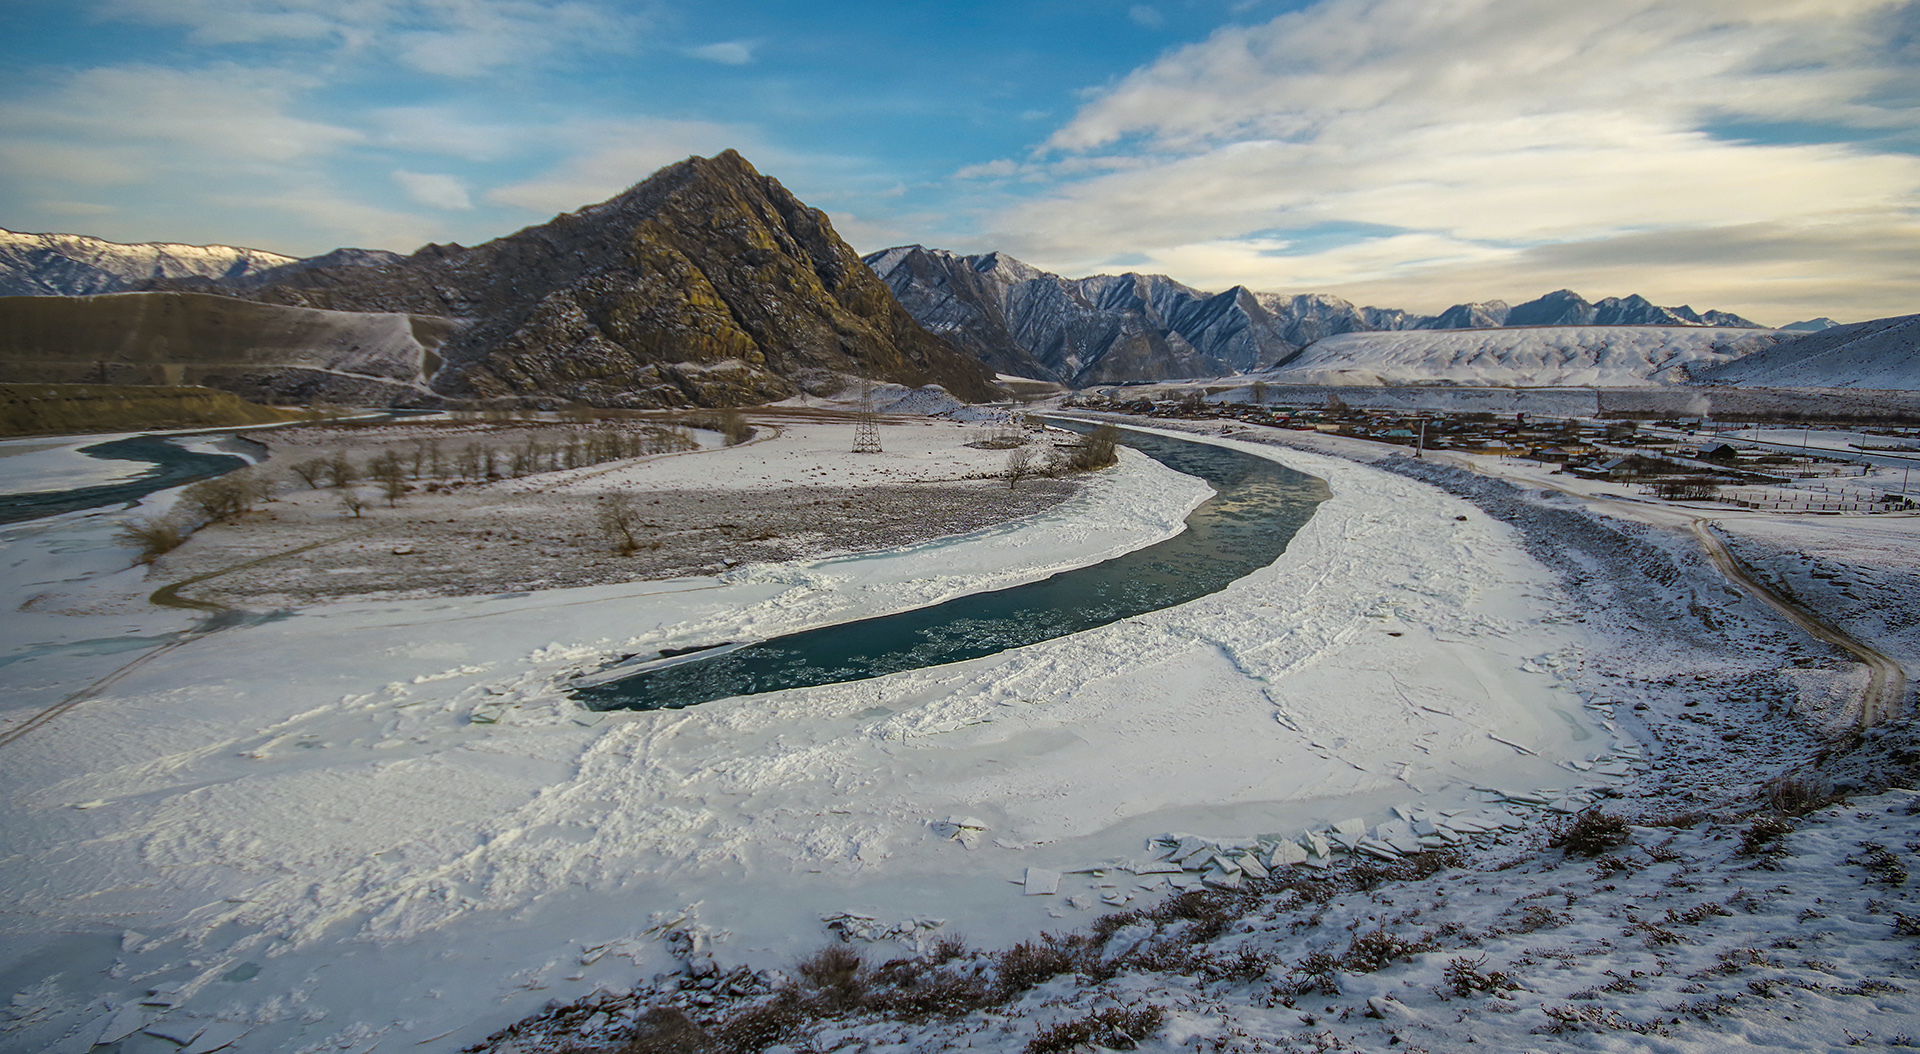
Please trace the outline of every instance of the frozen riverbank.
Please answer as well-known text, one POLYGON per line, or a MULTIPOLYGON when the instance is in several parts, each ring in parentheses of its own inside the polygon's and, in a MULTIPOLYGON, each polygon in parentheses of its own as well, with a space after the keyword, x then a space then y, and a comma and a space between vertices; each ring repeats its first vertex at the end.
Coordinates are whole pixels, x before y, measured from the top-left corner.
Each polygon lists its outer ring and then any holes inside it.
MULTIPOLYGON (((6 926, 1 978, 17 992, 56 974, 45 1012, 5 1043, 76 1038, 154 986, 177 985, 171 1018, 245 1023, 260 1050, 384 1042, 454 1049, 556 997, 627 984, 668 962, 647 921, 700 900, 704 923, 733 933, 714 950, 728 960, 770 965, 822 941, 821 915, 856 910, 889 924, 926 916, 988 944, 1080 917, 1073 878, 1053 896, 1018 896, 1027 867, 1065 871, 1143 852, 1143 838, 1169 831, 1240 837, 1385 816, 1389 805, 1479 805, 1485 785, 1520 791, 1608 781, 1558 764, 1594 760, 1618 745, 1581 693, 1589 659, 1614 645, 1571 621, 1578 608, 1513 528, 1430 486, 1331 457, 1266 452, 1328 481, 1333 494, 1277 563, 1206 599, 1074 636, 963 664, 658 714, 584 715, 562 693, 569 675, 614 653, 765 635, 1026 580, 1165 537, 1202 495, 1192 482, 1131 458, 1054 512, 1005 528, 883 556, 748 568, 716 579, 377 605, 336 604, 223 634, 153 661, 56 723, 12 745, 1 781, 16 813, 0 875, 21 896, 6 926), (971 851, 940 822, 958 814, 989 828, 971 851)), ((34 676, 25 661, 0 670, 18 683, 34 676)))

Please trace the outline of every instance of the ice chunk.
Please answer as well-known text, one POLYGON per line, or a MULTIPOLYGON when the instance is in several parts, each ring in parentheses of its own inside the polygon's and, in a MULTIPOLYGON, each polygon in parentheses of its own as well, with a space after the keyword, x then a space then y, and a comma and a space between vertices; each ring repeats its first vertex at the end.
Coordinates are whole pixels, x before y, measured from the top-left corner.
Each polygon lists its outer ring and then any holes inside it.
POLYGON ((1275 846, 1268 860, 1268 866, 1273 869, 1279 869, 1296 864, 1305 863, 1308 857, 1307 851, 1297 843, 1290 840, 1282 842, 1275 846))
POLYGON ((193 1043, 179 1054, 209 1054, 229 1047, 249 1032, 252 1026, 246 1023, 217 1021, 208 1026, 193 1043))
POLYGON ((1030 867, 1025 870, 1024 887, 1024 894, 1028 896, 1056 894, 1062 876, 1060 872, 1034 867, 1030 867))

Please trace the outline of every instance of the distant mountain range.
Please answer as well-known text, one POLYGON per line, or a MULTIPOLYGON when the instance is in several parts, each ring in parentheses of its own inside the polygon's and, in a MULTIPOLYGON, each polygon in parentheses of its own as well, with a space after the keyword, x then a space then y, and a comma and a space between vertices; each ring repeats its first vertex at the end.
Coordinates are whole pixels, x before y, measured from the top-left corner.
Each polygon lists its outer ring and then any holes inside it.
POLYGON ((1534 326, 1643 326, 1763 328, 1732 313, 1660 307, 1637 295, 1591 302, 1565 289, 1513 307, 1501 301, 1459 304, 1434 317, 1356 304, 1334 296, 1257 293, 1238 286, 1221 293, 1200 292, 1165 276, 1129 274, 1070 279, 1042 271, 1000 252, 969 256, 913 245, 884 250, 864 258, 914 317, 933 332, 1004 373, 1053 380, 1070 386, 1227 375, 1284 365, 1303 348, 1330 336, 1358 332, 1534 326))
POLYGON ((120 244, 82 235, 19 233, 0 229, 0 296, 35 295, 88 295, 125 291, 150 280, 191 277, 239 279, 270 269, 299 263, 295 258, 258 250, 218 245, 200 246, 164 243, 120 244))
MULTIPOLYGON (((111 369, 130 355, 143 362, 168 345, 185 358, 189 340, 154 326, 200 324, 212 316, 197 303, 130 310, 114 302, 125 296, 181 298, 209 294, 287 309, 440 320, 431 344, 411 351, 403 340, 382 362, 404 355, 422 364, 421 395, 515 399, 549 406, 573 399, 606 406, 740 405, 788 397, 805 371, 836 371, 913 385, 940 383, 959 398, 976 401, 998 395, 990 370, 931 335, 909 316, 818 210, 810 208, 732 151, 673 164, 616 197, 479 246, 430 245, 408 256, 346 249, 321 257, 150 278, 136 292, 92 298, 67 312, 106 312, 138 324, 116 342, 103 336, 118 330, 69 319, 71 330, 102 335, 67 347, 44 321, 48 305, 0 298, 0 329, 16 335, 21 344, 4 350, 14 362, 63 360, 111 369)), ((260 344, 276 345, 267 330, 315 323, 255 312, 230 313, 230 324, 262 329, 260 344)), ((276 383, 256 361, 251 395, 276 383)), ((288 374, 305 392, 310 373, 288 374)))

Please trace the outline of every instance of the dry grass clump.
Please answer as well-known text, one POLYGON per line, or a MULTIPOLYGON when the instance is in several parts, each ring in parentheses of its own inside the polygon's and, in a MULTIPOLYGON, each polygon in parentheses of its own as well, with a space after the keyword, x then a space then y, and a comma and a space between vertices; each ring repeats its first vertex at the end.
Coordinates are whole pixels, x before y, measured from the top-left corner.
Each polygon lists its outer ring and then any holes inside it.
POLYGON ((1771 780, 1764 786, 1763 797, 1768 807, 1783 816, 1798 817, 1840 800, 1829 781, 1817 776, 1808 777, 1787 775, 1771 780))
POLYGON ((1739 853, 1743 855, 1758 855, 1779 849, 1781 840, 1794 829, 1794 823, 1784 815, 1763 815, 1755 818, 1742 837, 1739 853))
POLYGON ((1630 830, 1624 818, 1596 809, 1581 812, 1572 822, 1556 829, 1550 836, 1549 845, 1581 856, 1598 857, 1613 849, 1626 845, 1630 840, 1630 830))

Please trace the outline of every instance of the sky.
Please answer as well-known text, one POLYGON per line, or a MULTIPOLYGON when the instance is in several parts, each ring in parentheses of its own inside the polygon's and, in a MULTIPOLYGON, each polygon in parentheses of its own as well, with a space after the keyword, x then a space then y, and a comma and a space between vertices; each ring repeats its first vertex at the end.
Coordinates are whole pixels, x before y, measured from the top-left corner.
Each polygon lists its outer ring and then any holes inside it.
POLYGON ((6 0, 0 3, 0 228, 92 234, 112 240, 234 244, 304 256, 347 245, 407 252, 428 242, 475 244, 608 197, 681 157, 734 148, 815 207, 861 252, 912 242, 966 253, 998 250, 1066 276, 1129 270, 1170 275, 1197 288, 1330 293, 1368 304, 1434 313, 1460 301, 1527 300, 1556 288, 1734 311, 1768 325, 1825 315, 1845 322, 1920 310, 1920 0, 975 0, 969 3, 632 0, 6 0))

